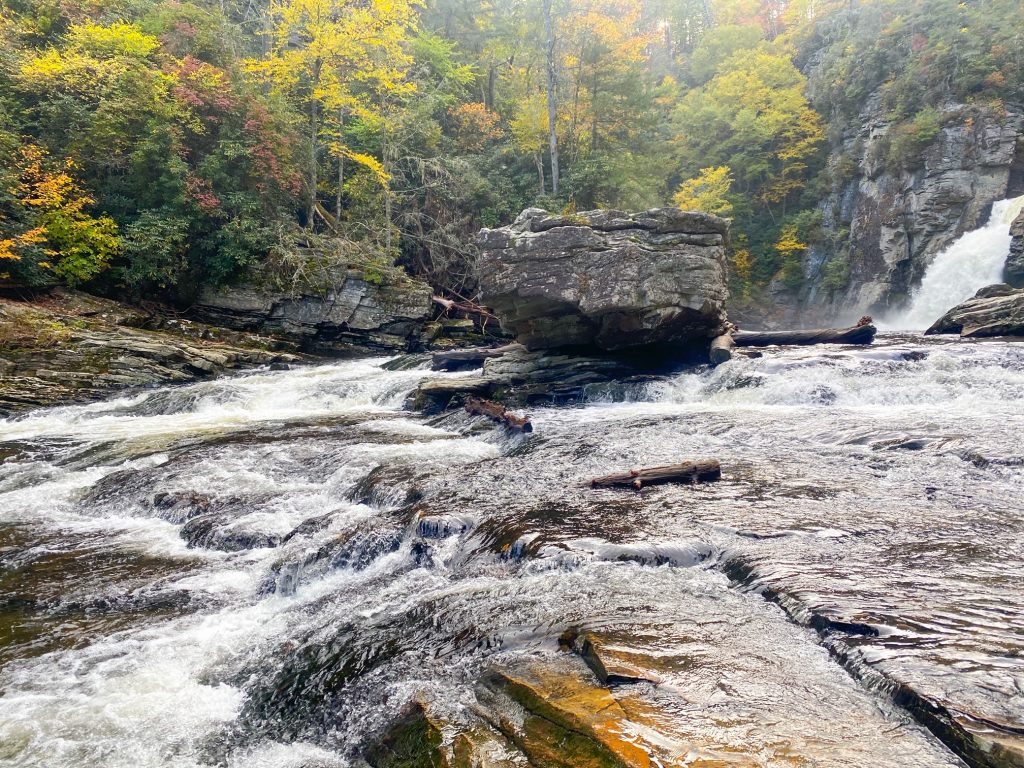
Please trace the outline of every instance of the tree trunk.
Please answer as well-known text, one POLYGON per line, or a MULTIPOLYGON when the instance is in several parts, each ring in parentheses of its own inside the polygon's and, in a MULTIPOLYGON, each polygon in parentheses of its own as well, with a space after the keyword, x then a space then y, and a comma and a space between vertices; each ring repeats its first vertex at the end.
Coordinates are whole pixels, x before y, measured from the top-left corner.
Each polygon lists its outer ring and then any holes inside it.
POLYGON ((539 192, 542 197, 545 193, 545 182, 543 158, 540 152, 535 152, 535 160, 538 173, 539 183, 539 192))
POLYGON ((495 101, 496 75, 496 67, 493 62, 489 65, 488 74, 485 106, 486 106, 488 110, 493 110, 495 101))
POLYGON ((734 342, 732 331, 727 332, 713 339, 710 345, 709 356, 712 365, 718 365, 731 359, 734 342))
POLYGON ((554 24, 552 14, 552 0, 543 0, 543 8, 546 36, 546 87, 548 118, 548 135, 551 166, 552 194, 558 195, 560 176, 556 118, 557 120, 555 53, 555 41, 554 24))
POLYGON ((704 459, 693 461, 685 461, 678 464, 631 470, 591 479, 591 488, 630 487, 639 490, 644 486, 676 482, 683 483, 692 483, 718 480, 721 476, 721 469, 719 461, 714 459, 704 459))
POLYGON ((595 61, 591 87, 591 107, 592 113, 591 140, 590 144, 592 153, 596 151, 598 144, 598 116, 597 105, 598 79, 597 64, 595 61))
POLYGON ((822 329, 769 332, 754 332, 738 331, 731 336, 736 347, 782 345, 809 345, 830 343, 853 344, 871 344, 876 333, 876 329, 870 318, 866 317, 856 326, 839 329, 822 329))
POLYGON ((309 107, 310 125, 310 148, 308 176, 309 187, 308 216, 307 226, 313 229, 317 201, 318 167, 319 144, 318 140, 319 126, 319 104, 316 98, 315 94, 320 78, 322 63, 318 60, 314 65, 312 77, 312 84, 309 107))
MULTIPOLYGON (((339 152, 338 161, 338 165, 337 188, 335 206, 335 216, 340 221, 342 213, 344 173, 345 169, 345 155, 339 152)), ((343 140, 342 134, 344 127, 344 110, 339 108, 339 143, 343 140)))
POLYGON ((308 181, 309 185, 309 197, 308 204, 307 225, 312 228, 314 219, 317 200, 318 170, 318 105, 315 99, 310 101, 310 140, 309 173, 308 181))

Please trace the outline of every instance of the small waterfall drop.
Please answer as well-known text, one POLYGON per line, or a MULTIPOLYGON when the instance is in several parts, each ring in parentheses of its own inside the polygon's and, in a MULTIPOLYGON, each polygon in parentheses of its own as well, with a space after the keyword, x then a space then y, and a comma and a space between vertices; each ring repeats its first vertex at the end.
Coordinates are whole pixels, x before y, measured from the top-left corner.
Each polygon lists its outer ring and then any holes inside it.
POLYGON ((886 318, 882 324, 888 328, 900 330, 922 330, 927 328, 946 312, 971 296, 980 288, 1002 281, 1004 265, 1009 252, 1010 239, 1009 228, 1014 219, 1024 208, 1024 196, 996 202, 987 223, 982 227, 964 234, 938 255, 928 267, 920 285, 913 295, 909 306, 900 314, 886 318))

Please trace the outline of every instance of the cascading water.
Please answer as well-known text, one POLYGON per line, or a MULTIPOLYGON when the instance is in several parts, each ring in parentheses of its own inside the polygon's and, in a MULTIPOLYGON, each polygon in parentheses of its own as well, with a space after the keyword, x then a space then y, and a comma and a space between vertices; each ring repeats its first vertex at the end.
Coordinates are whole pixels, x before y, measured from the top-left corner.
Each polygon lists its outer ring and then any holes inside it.
POLYGON ((882 320, 881 327, 892 330, 925 330, 950 309, 974 295, 980 288, 1002 281, 1005 262, 1009 252, 1010 240, 1009 228, 1015 218, 1024 208, 1024 196, 994 203, 989 219, 983 227, 964 234, 937 256, 927 269, 907 308, 899 314, 882 320))
POLYGON ((196 768, 337 768, 359 764, 365 745, 413 699, 428 701, 453 732, 485 730, 475 686, 487 666, 527 659, 556 663, 566 630, 600 631, 656 669, 662 684, 615 688, 637 723, 630 737, 667 765, 716 764, 964 768, 948 746, 970 742, 955 727, 977 727, 1007 750, 1024 727, 1024 522, 1018 504, 1024 493, 1024 347, 1002 342, 974 345, 882 338, 868 349, 781 350, 646 385, 631 402, 530 409, 534 434, 513 436, 458 411, 427 419, 401 410, 404 396, 426 373, 371 360, 229 378, 81 406, 42 410, 0 423, 0 765, 22 768, 196 768), (665 486, 638 493, 591 490, 584 480, 616 469, 715 455, 726 470, 722 482, 697 487, 665 486), (929 733, 909 716, 910 711, 952 713, 929 733), (898 689, 907 710, 892 705, 886 695, 898 689))

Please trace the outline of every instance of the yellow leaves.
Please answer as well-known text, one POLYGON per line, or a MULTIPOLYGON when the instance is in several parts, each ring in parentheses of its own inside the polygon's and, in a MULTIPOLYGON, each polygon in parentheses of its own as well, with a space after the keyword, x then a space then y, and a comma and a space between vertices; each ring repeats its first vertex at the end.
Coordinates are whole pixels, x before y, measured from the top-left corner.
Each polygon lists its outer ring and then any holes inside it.
POLYGON ((72 26, 68 35, 69 47, 73 50, 95 56, 99 58, 120 56, 138 58, 146 58, 155 52, 160 46, 159 39, 145 33, 136 25, 117 22, 107 26, 90 23, 72 26))
POLYGON ((21 76, 29 80, 44 81, 59 76, 65 68, 65 63, 60 53, 55 50, 50 50, 37 57, 26 62, 21 69, 21 76))
POLYGON ((514 140, 519 149, 524 152, 540 152, 547 142, 548 122, 548 115, 544 94, 538 93, 520 101, 515 117, 510 121, 510 129, 514 140))
POLYGON ((748 249, 740 249, 733 254, 732 261, 735 272, 745 286, 749 285, 752 278, 753 266, 753 259, 748 249))
POLYGON ((70 159, 52 164, 43 149, 31 143, 22 147, 16 158, 17 177, 8 192, 15 200, 14 209, 21 209, 24 231, 0 241, 0 259, 19 262, 29 253, 47 257, 36 262, 38 267, 50 271, 72 284, 91 278, 107 267, 110 259, 120 246, 116 224, 108 217, 93 218, 84 210, 95 202, 78 184, 72 174, 75 167, 70 159))
POLYGON ((452 122, 457 145, 461 150, 469 152, 477 152, 482 151, 488 141, 499 138, 502 134, 500 123, 501 119, 499 114, 487 109, 483 103, 477 102, 469 102, 449 110, 449 116, 452 122))
POLYGON ((387 187, 391 177, 386 171, 382 163, 371 155, 352 151, 344 145, 339 143, 332 143, 330 146, 331 152, 337 157, 342 157, 351 160, 369 171, 374 179, 383 187, 387 187))
POLYGON ((807 250, 808 245, 800 240, 795 225, 785 225, 780 232, 779 238, 774 245, 774 249, 779 253, 785 257, 795 254, 799 254, 807 250))
POLYGON ((731 170, 728 166, 703 168, 698 176, 687 180, 680 186, 673 199, 677 207, 684 210, 693 210, 725 216, 732 212, 733 207, 726 197, 733 182, 731 170))

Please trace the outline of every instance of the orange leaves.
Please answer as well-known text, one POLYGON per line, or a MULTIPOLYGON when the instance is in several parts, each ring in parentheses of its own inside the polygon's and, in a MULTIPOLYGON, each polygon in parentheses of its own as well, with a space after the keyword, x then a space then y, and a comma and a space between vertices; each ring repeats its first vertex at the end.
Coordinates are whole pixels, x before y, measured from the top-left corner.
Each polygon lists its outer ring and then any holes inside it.
POLYGON ((105 269, 111 257, 120 247, 116 226, 109 217, 93 218, 85 210, 95 202, 79 185, 73 176, 74 164, 70 159, 52 163, 43 149, 33 144, 24 144, 14 159, 17 167, 16 179, 9 193, 14 199, 22 232, 0 241, 0 260, 21 261, 30 254, 36 258, 36 267, 52 272, 69 284, 89 279, 105 269))
POLYGON ((451 119, 457 145, 460 150, 468 152, 480 152, 488 142, 501 137, 503 132, 500 126, 500 116, 495 112, 487 109, 483 103, 477 102, 472 102, 463 104, 449 110, 449 118, 451 119))

